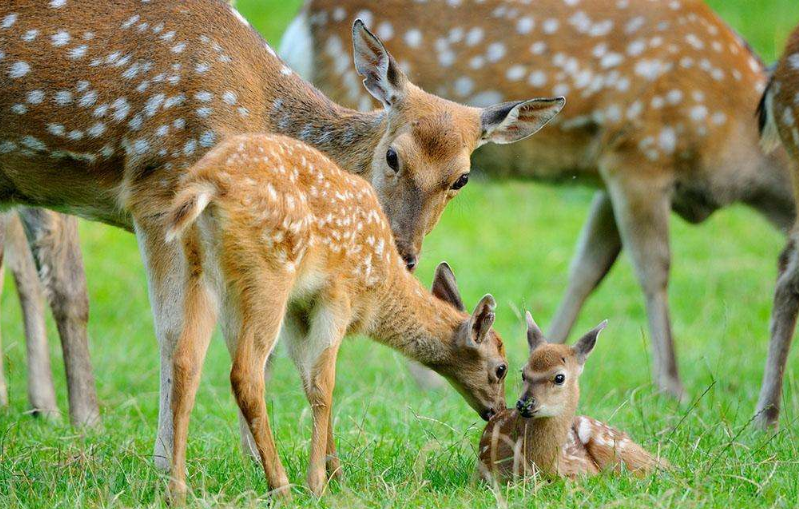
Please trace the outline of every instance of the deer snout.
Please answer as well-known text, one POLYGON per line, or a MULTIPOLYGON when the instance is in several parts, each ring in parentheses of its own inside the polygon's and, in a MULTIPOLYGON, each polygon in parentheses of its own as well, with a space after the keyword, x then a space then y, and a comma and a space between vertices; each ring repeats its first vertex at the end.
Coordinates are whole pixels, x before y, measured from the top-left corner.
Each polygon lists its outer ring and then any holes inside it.
POLYGON ((516 407, 522 417, 526 418, 530 418, 534 416, 536 404, 536 400, 531 397, 521 397, 517 402, 516 407))
POLYGON ((396 244, 400 255, 406 267, 409 272, 414 272, 418 264, 420 250, 411 243, 397 240, 396 244))
POLYGON ((406 265, 407 270, 410 272, 414 272, 416 267, 418 263, 418 256, 414 254, 407 254, 402 257, 406 265))

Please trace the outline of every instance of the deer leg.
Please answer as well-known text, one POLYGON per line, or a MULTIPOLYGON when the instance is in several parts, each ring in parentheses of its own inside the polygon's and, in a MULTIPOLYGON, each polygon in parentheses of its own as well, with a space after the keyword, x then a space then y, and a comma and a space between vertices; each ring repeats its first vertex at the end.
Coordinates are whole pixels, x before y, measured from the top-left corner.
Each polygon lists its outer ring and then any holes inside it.
POLYGON ((32 254, 29 248, 19 217, 15 211, 8 219, 5 243, 7 254, 6 260, 15 280, 22 310, 26 338, 28 391, 30 405, 35 415, 43 415, 49 418, 59 418, 60 414, 57 406, 51 368, 49 351, 46 334, 44 296, 32 254))
POLYGON ((670 200, 671 181, 667 179, 638 175, 633 179, 626 179, 611 173, 606 180, 624 247, 630 255, 639 283, 645 295, 653 353, 654 368, 653 373, 656 384, 660 390, 677 398, 683 397, 684 393, 678 370, 674 348, 668 304, 668 283, 670 264, 670 253, 668 223, 671 205, 670 200))
MULTIPOLYGON (((0 214, 0 296, 2 295, 2 291, 4 286, 5 266, 3 258, 5 253, 5 241, 8 218, 8 213, 0 214)), ((0 335, 0 407, 6 407, 8 404, 8 393, 3 362, 2 337, 0 335)))
POLYGON ((78 234, 78 223, 76 218, 41 209, 22 208, 20 214, 31 249, 60 335, 66 373, 71 423, 76 426, 97 426, 100 421, 95 382, 88 346, 87 328, 89 309, 88 293, 78 234))
POLYGON ((780 270, 775 292, 770 328, 770 341, 767 361, 756 411, 755 421, 760 428, 777 427, 780 409, 785 368, 796 326, 797 316, 799 312, 799 252, 797 248, 797 232, 794 231, 781 257, 780 270))
POLYGON ((184 241, 184 250, 187 266, 187 286, 184 292, 183 315, 182 319, 184 326, 173 353, 173 380, 171 405, 174 435, 172 456, 173 460, 169 491, 171 498, 182 503, 185 497, 186 455, 187 439, 190 414, 194 405, 204 360, 216 320, 215 304, 203 278, 201 253, 195 229, 184 241))
POLYGON ((554 342, 562 343, 566 341, 581 309, 588 297, 599 285, 615 262, 621 250, 621 240, 616 223, 610 198, 605 191, 598 191, 594 198, 588 220, 582 230, 575 255, 570 268, 567 291, 556 314, 550 330, 549 338, 554 342))

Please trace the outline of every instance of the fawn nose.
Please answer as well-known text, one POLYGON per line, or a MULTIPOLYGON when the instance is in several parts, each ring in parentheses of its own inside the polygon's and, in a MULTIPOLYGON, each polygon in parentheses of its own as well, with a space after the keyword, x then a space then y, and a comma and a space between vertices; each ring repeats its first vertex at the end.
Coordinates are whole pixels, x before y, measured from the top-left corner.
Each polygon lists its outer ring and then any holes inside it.
POLYGON ((520 413, 524 417, 531 417, 533 414, 533 410, 536 402, 534 398, 524 399, 526 398, 520 398, 517 402, 516 407, 520 413))
POLYGON ((413 272, 418 264, 418 259, 417 255, 413 254, 407 254, 402 257, 405 263, 408 271, 413 272))
POLYGON ((489 421, 497 412, 493 409, 488 409, 483 412, 481 416, 485 421, 489 421))

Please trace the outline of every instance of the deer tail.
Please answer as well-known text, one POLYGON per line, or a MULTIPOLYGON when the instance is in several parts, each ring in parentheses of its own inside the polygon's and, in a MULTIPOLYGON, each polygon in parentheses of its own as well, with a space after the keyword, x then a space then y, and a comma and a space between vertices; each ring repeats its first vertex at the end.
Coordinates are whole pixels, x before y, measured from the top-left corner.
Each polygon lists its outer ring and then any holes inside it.
POLYGON ((192 225, 216 196, 217 192, 216 187, 209 183, 205 182, 192 182, 177 195, 167 216, 167 223, 166 242, 170 243, 182 237, 187 228, 192 225))

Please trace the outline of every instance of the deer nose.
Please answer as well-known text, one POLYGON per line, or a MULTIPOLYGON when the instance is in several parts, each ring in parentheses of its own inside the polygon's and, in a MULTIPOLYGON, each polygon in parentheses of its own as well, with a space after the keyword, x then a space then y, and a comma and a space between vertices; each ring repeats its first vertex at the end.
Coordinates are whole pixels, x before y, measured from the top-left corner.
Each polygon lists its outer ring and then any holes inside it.
POLYGON ((402 257, 405 263, 408 271, 413 272, 418 264, 418 259, 417 255, 413 254, 407 254, 402 257))
POLYGON ((517 402, 516 407, 517 409, 523 417, 528 417, 532 416, 532 410, 535 406, 536 402, 534 398, 524 399, 526 398, 520 398, 517 402))

